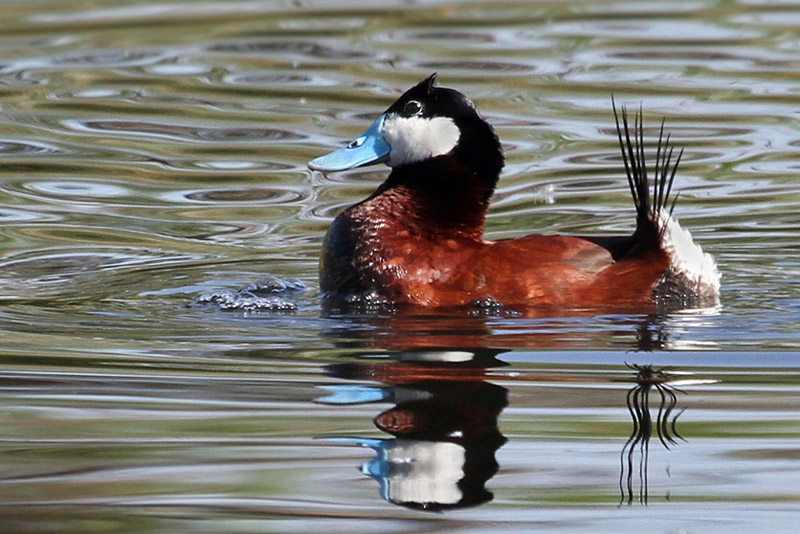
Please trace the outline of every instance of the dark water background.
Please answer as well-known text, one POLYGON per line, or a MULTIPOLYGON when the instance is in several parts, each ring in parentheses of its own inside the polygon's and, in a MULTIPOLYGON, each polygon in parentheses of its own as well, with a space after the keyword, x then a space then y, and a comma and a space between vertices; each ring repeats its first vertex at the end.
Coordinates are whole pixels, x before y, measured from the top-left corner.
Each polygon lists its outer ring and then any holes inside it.
POLYGON ((795 532, 800 515, 800 291, 800 6, 792 2, 731 1, 663 2, 99 2, 3 2, 0 12, 0 531, 25 533, 312 532, 795 532), (322 316, 315 274, 321 237, 334 214, 374 190, 386 170, 371 168, 327 176, 307 171, 306 162, 360 133, 404 89, 433 72, 472 98, 503 139, 509 159, 486 226, 490 239, 536 232, 593 235, 630 232, 634 216, 617 152, 609 99, 643 108, 648 125, 665 120, 674 142, 686 150, 675 187, 682 192, 675 214, 719 264, 724 287, 719 308, 649 316, 617 314, 529 319, 498 316, 322 316), (296 311, 231 310, 189 306, 199 296, 253 286, 297 305, 296 311), (424 494, 451 503, 438 513, 416 510, 410 502, 424 494))

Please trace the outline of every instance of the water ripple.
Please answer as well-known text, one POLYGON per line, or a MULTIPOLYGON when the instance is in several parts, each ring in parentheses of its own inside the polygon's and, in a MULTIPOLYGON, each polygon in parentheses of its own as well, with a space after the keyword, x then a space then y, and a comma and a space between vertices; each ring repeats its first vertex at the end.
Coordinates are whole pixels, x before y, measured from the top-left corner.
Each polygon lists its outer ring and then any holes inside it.
POLYGON ((132 190, 119 186, 106 183, 95 183, 87 181, 75 182, 77 181, 43 181, 41 182, 30 182, 26 184, 26 187, 31 190, 40 192, 57 198, 66 197, 91 198, 109 198, 120 197, 133 194, 132 190))
POLYGON ((76 131, 111 133, 122 135, 145 136, 153 136, 189 142, 195 141, 212 142, 239 143, 291 141, 301 140, 307 138, 302 134, 285 130, 266 128, 220 127, 205 127, 149 121, 95 120, 89 120, 83 121, 71 119, 63 122, 66 127, 76 131))
POLYGON ((281 86, 292 87, 299 91, 303 86, 314 87, 330 87, 337 86, 340 82, 332 77, 326 77, 319 74, 314 74, 305 72, 291 71, 286 72, 276 71, 269 71, 265 72, 251 72, 230 74, 223 77, 223 82, 227 85, 260 86, 271 87, 281 86))
POLYGON ((572 37, 589 36, 596 39, 603 38, 618 38, 623 37, 628 41, 651 42, 655 41, 667 43, 676 41, 689 42, 696 46, 706 43, 722 42, 727 43, 739 41, 744 42, 764 36, 763 30, 728 27, 718 23, 682 19, 673 21, 649 17, 637 19, 633 18, 617 19, 608 21, 600 19, 596 20, 587 19, 574 22, 558 22, 546 27, 543 32, 546 36, 572 37))
POLYGON ((212 53, 269 55, 281 57, 312 58, 316 60, 335 61, 346 61, 370 59, 375 57, 373 53, 331 44, 324 44, 319 41, 287 40, 250 40, 237 42, 217 43, 207 46, 207 50, 212 53))
POLYGON ((27 72, 57 68, 82 69, 92 68, 99 69, 111 67, 117 68, 141 66, 157 62, 164 57, 162 53, 150 50, 120 49, 96 49, 64 54, 60 55, 21 59, 14 61, 9 61, 0 67, 0 75, 11 73, 27 72))
POLYGON ((0 158, 4 155, 39 154, 53 154, 62 153, 63 150, 51 144, 31 141, 18 141, 2 140, 0 143, 0 158))
POLYGON ((289 189, 263 188, 246 188, 244 189, 219 189, 184 191, 174 191, 164 194, 162 198, 175 202, 183 203, 188 202, 219 204, 232 203, 251 203, 262 206, 275 205, 289 205, 303 201, 307 196, 307 192, 301 189, 289 189))

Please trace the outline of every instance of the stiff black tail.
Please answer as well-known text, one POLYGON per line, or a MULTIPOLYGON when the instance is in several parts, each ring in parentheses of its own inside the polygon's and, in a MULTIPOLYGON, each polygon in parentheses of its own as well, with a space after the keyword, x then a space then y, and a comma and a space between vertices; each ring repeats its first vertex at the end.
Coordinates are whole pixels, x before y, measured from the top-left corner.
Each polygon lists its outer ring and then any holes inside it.
MULTIPOLYGON (((648 181, 647 164, 645 156, 641 106, 635 117, 632 130, 629 123, 627 111, 624 105, 621 111, 622 123, 621 127, 615 103, 612 97, 612 103, 620 147, 631 192, 637 212, 637 228, 634 236, 657 230, 660 236, 664 229, 659 227, 659 215, 668 205, 677 169, 683 154, 683 148, 678 154, 674 164, 672 162, 674 148, 670 146, 670 135, 664 136, 664 121, 662 120, 656 153, 654 171, 655 176, 651 200, 648 181)), ((679 195, 677 193, 672 199, 669 209, 670 216, 679 195)))

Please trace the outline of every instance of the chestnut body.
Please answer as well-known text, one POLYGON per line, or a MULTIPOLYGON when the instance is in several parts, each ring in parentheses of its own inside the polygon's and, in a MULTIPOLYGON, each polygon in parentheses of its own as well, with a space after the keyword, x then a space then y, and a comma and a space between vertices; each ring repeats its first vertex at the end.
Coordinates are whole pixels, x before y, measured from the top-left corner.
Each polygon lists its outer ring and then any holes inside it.
POLYGON ((352 296, 373 296, 394 303, 407 303, 424 306, 459 306, 483 299, 494 299, 506 304, 563 304, 578 306, 617 302, 645 302, 651 299, 656 286, 669 264, 666 254, 656 246, 633 257, 615 261, 610 250, 588 239, 577 237, 536 235, 492 242, 481 239, 482 226, 436 224, 436 215, 421 206, 413 190, 399 186, 383 190, 367 200, 348 209, 336 218, 326 236, 321 265, 321 289, 328 300, 352 296))

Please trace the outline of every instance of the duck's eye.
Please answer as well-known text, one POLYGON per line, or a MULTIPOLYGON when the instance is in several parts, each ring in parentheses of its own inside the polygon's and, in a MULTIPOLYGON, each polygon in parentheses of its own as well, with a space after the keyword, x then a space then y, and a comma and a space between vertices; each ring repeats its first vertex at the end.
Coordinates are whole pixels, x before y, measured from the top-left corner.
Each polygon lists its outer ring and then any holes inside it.
POLYGON ((422 105, 417 101, 409 101, 405 106, 403 111, 404 115, 410 117, 419 114, 422 110, 422 105))

